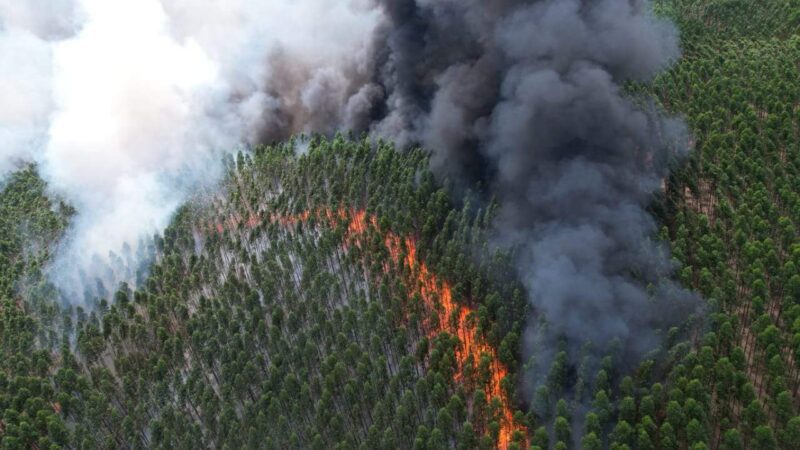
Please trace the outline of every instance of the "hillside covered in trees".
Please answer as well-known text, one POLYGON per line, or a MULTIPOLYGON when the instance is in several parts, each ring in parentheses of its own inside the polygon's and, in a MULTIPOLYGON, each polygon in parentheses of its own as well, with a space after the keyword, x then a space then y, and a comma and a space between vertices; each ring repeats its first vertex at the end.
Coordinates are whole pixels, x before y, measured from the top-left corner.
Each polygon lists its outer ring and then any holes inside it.
POLYGON ((547 320, 532 309, 512 266, 514 250, 490 244, 497 203, 478 192, 463 192, 431 175, 425 149, 399 151, 386 142, 346 136, 297 138, 228 157, 222 182, 182 206, 165 232, 140 245, 147 267, 130 267, 130 248, 110 258, 103 276, 87 280, 80 298, 69 298, 48 280, 47 268, 76 211, 49 191, 34 166, 23 166, 5 180, 0 193, 0 449, 233 448, 294 449, 648 449, 671 450, 800 449, 800 111, 800 4, 791 0, 657 0, 656 13, 672 17, 681 31, 683 57, 651 85, 628 84, 629 95, 644 96, 687 121, 693 144, 689 159, 678 165, 651 206, 678 270, 679 282, 703 295, 703 311, 675 329, 663 330, 661 346, 634 364, 617 349, 597 356, 589 343, 578 351, 566 345, 524 353, 526 322, 547 320), (126 280, 110 287, 105 278, 126 280))
POLYGON ((34 211, 12 211, 9 216, 23 222, 36 213, 44 215, 38 254, 20 247, 20 236, 9 237, 8 258, 22 266, 10 275, 4 308, 4 343, 9 363, 3 379, 3 444, 9 448, 53 445, 80 448, 196 448, 200 447, 259 448, 394 448, 406 446, 438 448, 456 443, 466 448, 523 445, 528 418, 516 407, 516 351, 525 304, 513 279, 502 279, 508 272, 503 253, 478 265, 467 250, 486 251, 483 231, 492 212, 465 205, 456 211, 425 169, 428 159, 421 151, 399 152, 384 144, 373 150, 368 141, 312 141, 307 155, 296 158, 293 144, 258 149, 228 162, 229 173, 220 192, 183 207, 166 233, 154 240, 155 260, 143 285, 133 289, 125 282, 110 294, 100 284, 86 292, 87 306, 61 309, 59 295, 42 277, 40 264, 68 214, 49 206, 34 169, 27 169, 10 182, 2 196, 9 203, 29 204, 34 211))

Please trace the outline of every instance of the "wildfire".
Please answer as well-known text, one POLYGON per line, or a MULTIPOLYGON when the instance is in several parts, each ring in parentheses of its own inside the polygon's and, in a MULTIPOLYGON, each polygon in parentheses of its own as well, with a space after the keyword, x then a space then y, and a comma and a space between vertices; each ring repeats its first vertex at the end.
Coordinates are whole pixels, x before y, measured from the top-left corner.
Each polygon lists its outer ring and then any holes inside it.
MULTIPOLYGON (((411 237, 403 237, 391 231, 384 231, 384 243, 394 264, 402 265, 408 269, 408 284, 412 298, 417 293, 428 311, 439 311, 438 320, 429 319, 424 324, 430 338, 445 332, 458 337, 461 345, 456 351, 457 367, 455 379, 459 383, 466 380, 468 372, 474 372, 475 366, 485 354, 490 358, 490 378, 484 387, 488 400, 498 399, 502 408, 497 446, 501 449, 507 449, 516 430, 526 435, 525 426, 514 423, 511 404, 502 388, 502 381, 509 372, 499 360, 496 350, 477 334, 477 326, 473 318, 474 308, 454 303, 451 286, 431 272, 425 263, 417 259, 416 240, 411 237)), ((312 217, 334 224, 349 220, 345 239, 346 245, 364 245, 362 240, 370 225, 378 229, 377 217, 367 215, 364 210, 320 209, 313 213, 308 210, 298 214, 269 214, 269 221, 286 227, 307 221, 312 217)), ((215 222, 211 228, 221 233, 227 228, 234 228, 243 222, 241 217, 232 216, 223 223, 215 222)), ((251 214, 244 223, 251 229, 261 223, 261 215, 251 214)))
POLYGON ((470 365, 478 362, 484 354, 490 357, 490 378, 485 388, 488 400, 497 398, 502 404, 498 444, 499 448, 506 449, 511 442, 513 433, 518 430, 524 433, 524 428, 513 421, 512 409, 509 400, 503 391, 501 383, 508 373, 507 368, 500 363, 495 350, 477 334, 477 326, 472 318, 475 309, 464 305, 457 305, 453 300, 452 289, 446 281, 440 280, 428 268, 426 264, 416 258, 416 241, 410 237, 402 238, 391 232, 386 234, 385 243, 395 263, 403 263, 411 271, 409 276, 414 284, 412 293, 418 293, 424 302, 427 310, 432 311, 439 307, 443 313, 438 315, 438 323, 428 323, 430 337, 446 332, 459 338, 461 345, 456 354, 458 370, 455 375, 456 381, 464 381, 470 365), (406 257, 401 261, 402 243, 405 243, 406 257))

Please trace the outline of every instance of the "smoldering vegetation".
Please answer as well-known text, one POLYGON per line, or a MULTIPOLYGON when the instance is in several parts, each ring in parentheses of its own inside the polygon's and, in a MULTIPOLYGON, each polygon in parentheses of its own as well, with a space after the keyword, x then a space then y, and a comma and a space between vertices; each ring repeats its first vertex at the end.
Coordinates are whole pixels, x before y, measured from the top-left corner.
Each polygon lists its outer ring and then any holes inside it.
MULTIPOLYGON (((656 225, 647 210, 670 166, 687 152, 684 126, 641 99, 635 101, 625 94, 625 83, 646 83, 681 56, 674 26, 652 14, 648 0, 506 0, 486 3, 475 0, 381 0, 341 3, 322 0, 294 2, 291 6, 248 2, 196 4, 168 0, 139 2, 119 11, 92 0, 72 3, 67 23, 28 19, 50 17, 33 5, 25 15, 3 13, 5 49, 21 49, 15 37, 24 35, 38 43, 42 65, 30 69, 41 83, 27 86, 43 98, 39 108, 11 113, 28 130, 13 154, 37 159, 54 189, 66 193, 81 211, 53 272, 79 264, 86 272, 97 266, 90 255, 120 254, 122 245, 163 229, 176 208, 193 193, 219 179, 222 149, 282 140, 299 133, 367 132, 405 146, 420 144, 432 152, 432 169, 460 189, 473 189, 501 204, 494 225, 494 244, 515 249, 516 266, 536 315, 529 326, 527 344, 552 349, 561 341, 576 350, 590 341, 602 355, 614 344, 634 361, 657 345, 666 329, 686 318, 697 307, 696 297, 670 281, 672 269, 668 253, 653 237, 656 225)), ((23 75, 12 70, 7 77, 14 81, 23 75)))
POLYGON ((494 224, 495 244, 515 248, 518 274, 526 286, 538 319, 530 321, 527 346, 539 348, 539 366, 548 367, 559 342, 565 342, 575 355, 588 342, 598 356, 614 349, 630 363, 657 347, 667 330, 685 320, 698 306, 698 298, 671 280, 673 269, 667 249, 653 237, 657 227, 647 208, 659 193, 661 182, 688 150, 688 135, 681 121, 664 114, 645 99, 634 99, 625 94, 624 83, 646 83, 680 57, 677 32, 672 24, 653 15, 648 2, 623 0, 581 1, 398 1, 376 1, 383 18, 374 33, 368 58, 361 63, 368 81, 342 104, 359 104, 359 119, 348 124, 357 131, 368 131, 406 145, 420 143, 433 152, 432 169, 459 187, 484 189, 487 198, 497 198, 501 207, 494 224))
MULTIPOLYGON (((332 109, 329 98, 353 83, 353 77, 344 71, 368 39, 377 14, 366 7, 333 1, 278 2, 149 0, 138 2, 109 2, 93 0, 60 0, 56 1, 0 2, 0 56, 6 63, 0 73, 0 175, 10 172, 18 160, 35 162, 54 193, 66 198, 78 211, 49 270, 53 279, 66 287, 83 279, 103 278, 116 263, 107 255, 123 255, 126 242, 134 256, 152 254, 135 244, 164 230, 177 208, 198 191, 215 186, 222 174, 222 155, 261 141, 265 131, 283 136, 307 130, 331 131, 342 111, 332 109)), ((70 303, 83 303, 83 295, 69 295, 70 303)), ((136 267, 149 264, 148 258, 134 261, 136 267)))
MULTIPOLYGON (((654 239, 655 223, 647 211, 671 165, 685 155, 689 138, 681 121, 665 115, 645 100, 628 98, 622 86, 628 82, 645 83, 680 57, 677 32, 671 23, 652 15, 648 2, 623 0, 583 1, 506 1, 500 2, 387 0, 374 2, 382 14, 365 59, 348 72, 354 77, 345 97, 337 90, 310 89, 333 94, 317 100, 320 112, 347 111, 308 121, 295 111, 297 87, 275 90, 283 93, 283 124, 304 123, 321 132, 344 125, 355 131, 368 131, 406 145, 421 144, 433 152, 432 169, 462 189, 480 185, 502 204, 495 223, 496 244, 517 248, 517 269, 528 290, 530 301, 547 326, 532 320, 530 342, 545 339, 551 349, 563 337, 576 349, 590 341, 601 354, 614 342, 633 360, 656 347, 664 331, 689 316, 698 300, 669 279, 673 270, 667 250, 654 239)), ((261 139, 282 139, 288 134, 270 124, 262 129, 261 139)), ((281 73, 297 73, 281 64, 281 73)))

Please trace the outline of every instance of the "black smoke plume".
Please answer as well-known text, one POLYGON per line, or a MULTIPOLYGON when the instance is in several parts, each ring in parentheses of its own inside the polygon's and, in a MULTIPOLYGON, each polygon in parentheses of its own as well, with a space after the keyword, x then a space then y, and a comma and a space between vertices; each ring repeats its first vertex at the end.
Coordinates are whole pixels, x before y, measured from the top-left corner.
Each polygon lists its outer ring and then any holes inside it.
POLYGON ((393 138, 401 144, 420 142, 433 151, 433 170, 466 185, 483 182, 500 201, 501 208, 495 224, 498 243, 518 248, 517 268, 535 310, 548 322, 545 328, 530 326, 529 337, 552 350, 556 340, 564 339, 574 347, 590 342, 600 355, 616 344, 633 360, 657 346, 660 332, 686 318, 696 303, 694 296, 670 280, 672 269, 667 251, 654 238, 656 225, 647 210, 668 171, 668 166, 687 150, 684 127, 644 101, 635 102, 622 91, 625 82, 646 82, 680 56, 676 31, 670 23, 653 16, 648 2, 641 0, 379 0, 373 5, 382 11, 383 21, 376 29, 368 60, 359 62, 361 83, 352 83, 346 105, 359 105, 347 113, 350 122, 339 124, 393 138))
POLYGON ((517 249, 517 268, 537 314, 547 322, 547 327, 531 326, 530 336, 543 341, 545 349, 561 338, 577 347, 590 340, 601 354, 617 340, 627 354, 637 357, 657 343, 660 331, 687 316, 693 297, 668 280, 672 270, 667 254, 652 238, 656 224, 646 211, 671 161, 685 152, 683 127, 643 100, 631 101, 622 88, 629 82, 646 82, 680 56, 674 26, 653 16, 647 0, 299 0, 292 2, 241 2, 185 0, 142 0, 112 7, 100 1, 59 0, 56 10, 50 2, 0 3, 0 56, 15 63, 0 75, 0 93, 11 99, 0 106, 0 174, 12 159, 24 156, 38 162, 52 187, 74 201, 83 215, 76 220, 73 243, 59 258, 69 270, 78 256, 111 250, 147 231, 162 229, 175 209, 198 187, 219 176, 218 151, 240 144, 277 140, 302 132, 366 131, 406 144, 420 143, 433 152, 433 170, 463 186, 485 185, 502 204, 495 225, 496 243, 517 249))

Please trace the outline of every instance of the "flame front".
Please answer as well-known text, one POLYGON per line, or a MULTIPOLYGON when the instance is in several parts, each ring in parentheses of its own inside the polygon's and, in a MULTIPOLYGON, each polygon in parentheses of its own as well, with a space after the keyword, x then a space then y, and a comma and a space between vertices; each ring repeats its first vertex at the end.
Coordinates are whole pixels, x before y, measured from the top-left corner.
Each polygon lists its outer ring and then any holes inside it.
POLYGON ((419 294, 425 304, 427 311, 440 311, 437 323, 427 322, 428 333, 432 337, 444 332, 457 336, 460 342, 460 347, 456 353, 458 370, 455 375, 456 382, 464 381, 466 372, 475 370, 474 364, 481 360, 482 355, 487 355, 490 359, 490 378, 485 388, 487 399, 497 398, 502 406, 498 439, 498 448, 505 449, 511 444, 513 432, 518 430, 525 435, 524 427, 514 423, 511 404, 502 388, 502 381, 508 373, 507 368, 499 361, 496 350, 478 335, 473 308, 453 302, 452 289, 448 282, 441 280, 429 270, 426 264, 416 258, 416 241, 409 237, 403 238, 393 233, 386 233, 385 242, 394 262, 400 263, 404 242, 406 255, 402 262, 409 270, 412 294, 419 294))
MULTIPOLYGON (((515 430, 526 436, 525 426, 514 422, 511 404, 502 387, 502 382, 508 373, 507 369, 499 360, 496 350, 479 335, 474 318, 475 310, 471 307, 454 303, 450 284, 438 278, 417 256, 416 240, 411 237, 403 237, 391 231, 383 231, 385 245, 394 264, 403 265, 408 274, 409 298, 419 294, 427 311, 432 312, 437 311, 438 315, 429 314, 423 325, 431 338, 444 332, 458 337, 461 346, 456 350, 457 370, 454 376, 456 382, 464 382, 468 372, 475 372, 475 366, 485 354, 490 359, 490 378, 484 387, 488 400, 497 399, 502 407, 497 445, 499 449, 507 449, 512 440, 515 430)), ((365 245, 364 239, 370 225, 379 230, 376 216, 368 216, 364 210, 321 209, 313 213, 314 217, 334 225, 342 221, 348 221, 345 244, 359 246, 365 245)), ((298 214, 269 214, 269 221, 288 227, 308 220, 313 216, 309 210, 298 214)), ((215 222, 213 229, 219 232, 237 227, 242 221, 240 217, 232 216, 223 223, 215 222)), ((251 214, 244 223, 251 229, 261 222, 260 216, 251 214)))

